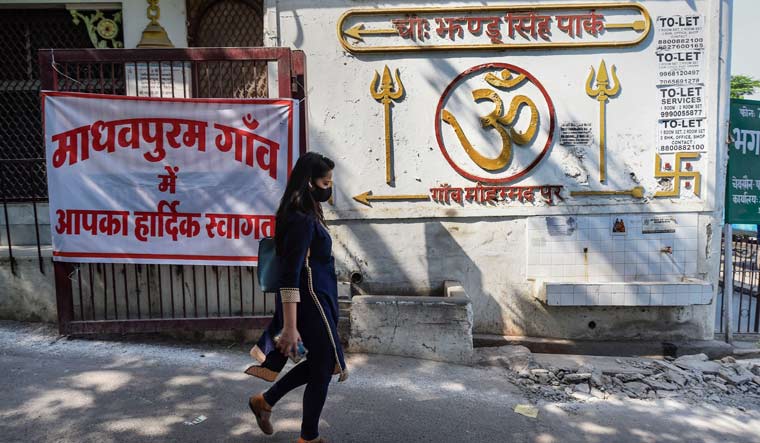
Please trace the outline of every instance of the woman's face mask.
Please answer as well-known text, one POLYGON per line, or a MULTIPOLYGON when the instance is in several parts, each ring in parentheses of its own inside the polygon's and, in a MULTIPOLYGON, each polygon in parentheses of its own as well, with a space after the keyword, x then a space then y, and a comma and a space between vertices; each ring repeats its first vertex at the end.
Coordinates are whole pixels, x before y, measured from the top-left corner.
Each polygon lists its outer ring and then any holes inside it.
POLYGON ((323 203, 330 199, 330 196, 332 196, 332 171, 328 171, 327 175, 325 177, 321 177, 309 183, 309 187, 311 192, 311 196, 318 202, 323 203))
POLYGON ((332 171, 328 171, 326 175, 322 177, 315 179, 310 183, 310 190, 312 195, 315 200, 321 203, 325 202, 329 200, 332 194, 332 171))
POLYGON ((329 200, 332 194, 332 187, 326 188, 322 188, 314 184, 310 192, 315 200, 321 203, 325 202, 329 200))

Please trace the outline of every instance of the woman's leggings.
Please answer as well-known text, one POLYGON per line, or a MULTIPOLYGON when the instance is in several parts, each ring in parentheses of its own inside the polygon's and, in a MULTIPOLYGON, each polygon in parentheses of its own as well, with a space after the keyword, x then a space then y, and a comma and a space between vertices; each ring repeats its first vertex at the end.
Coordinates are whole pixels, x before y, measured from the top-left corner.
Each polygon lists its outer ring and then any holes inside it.
POLYGON ((294 367, 274 384, 263 394, 266 401, 270 406, 274 406, 280 399, 293 389, 306 384, 303 400, 303 414, 301 432, 301 437, 306 440, 311 440, 319 437, 318 425, 320 416, 326 399, 329 384, 336 365, 334 351, 321 316, 315 308, 314 303, 307 300, 300 304, 298 315, 298 329, 308 353, 306 359, 294 367))
POLYGON ((318 425, 320 417, 327 395, 329 383, 333 372, 332 367, 327 371, 315 365, 313 360, 307 359, 293 368, 264 393, 264 398, 269 405, 273 406, 285 395, 292 390, 306 384, 303 400, 303 414, 301 430, 301 437, 307 440, 315 439, 319 436, 318 425))

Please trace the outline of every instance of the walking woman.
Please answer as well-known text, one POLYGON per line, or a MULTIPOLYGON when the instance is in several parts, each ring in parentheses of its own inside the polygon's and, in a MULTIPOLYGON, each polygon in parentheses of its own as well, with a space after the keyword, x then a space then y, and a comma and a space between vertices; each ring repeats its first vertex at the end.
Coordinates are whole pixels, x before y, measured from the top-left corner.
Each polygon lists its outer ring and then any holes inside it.
POLYGON ((327 442, 319 437, 318 424, 332 376, 337 374, 342 382, 348 375, 337 331, 339 308, 331 237, 326 227, 321 205, 330 198, 332 191, 332 173, 334 162, 318 153, 308 153, 300 157, 292 171, 276 215, 275 239, 277 254, 282 272, 273 320, 250 353, 262 364, 249 367, 246 373, 271 382, 275 380, 289 357, 298 353, 299 341, 307 351, 307 357, 282 377, 265 392, 250 397, 249 406, 263 432, 268 435, 274 432, 271 422, 272 409, 282 397, 292 390, 305 384, 301 433, 298 442, 327 442))

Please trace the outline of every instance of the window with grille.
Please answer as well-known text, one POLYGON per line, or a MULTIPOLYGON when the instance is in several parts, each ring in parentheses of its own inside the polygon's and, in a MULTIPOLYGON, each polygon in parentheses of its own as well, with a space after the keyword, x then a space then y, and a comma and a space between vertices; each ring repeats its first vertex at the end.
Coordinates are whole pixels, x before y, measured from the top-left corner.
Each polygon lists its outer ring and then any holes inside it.
MULTIPOLYGON (((261 0, 187 0, 186 5, 189 25, 188 32, 188 42, 190 47, 263 47, 263 8, 261 0)), ((232 97, 243 98, 264 97, 268 96, 266 62, 251 62, 238 65, 230 64, 207 67, 208 75, 200 79, 199 91, 207 91, 217 97, 232 97), (213 82, 213 84, 202 84, 205 82, 213 82)))
POLYGON ((39 49, 54 48, 91 48, 92 44, 85 26, 74 24, 70 10, 60 9, 0 9, 0 45, 3 55, 0 65, 0 183, 0 196, 12 201, 44 200, 47 196, 41 114, 39 93, 40 88, 38 59, 37 54, 39 49))

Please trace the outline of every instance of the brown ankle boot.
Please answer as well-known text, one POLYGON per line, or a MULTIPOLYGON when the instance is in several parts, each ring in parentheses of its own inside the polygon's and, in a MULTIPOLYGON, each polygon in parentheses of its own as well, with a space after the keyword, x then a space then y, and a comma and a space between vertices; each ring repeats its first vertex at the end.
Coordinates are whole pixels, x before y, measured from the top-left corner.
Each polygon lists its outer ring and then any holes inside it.
POLYGON ((264 434, 269 435, 273 434, 273 427, 270 421, 272 408, 266 402, 262 394, 257 394, 249 398, 249 407, 256 418, 257 424, 264 434))
POLYGON ((297 441, 297 443, 327 443, 329 442, 325 439, 321 437, 311 440, 306 440, 300 437, 299 438, 297 441))

